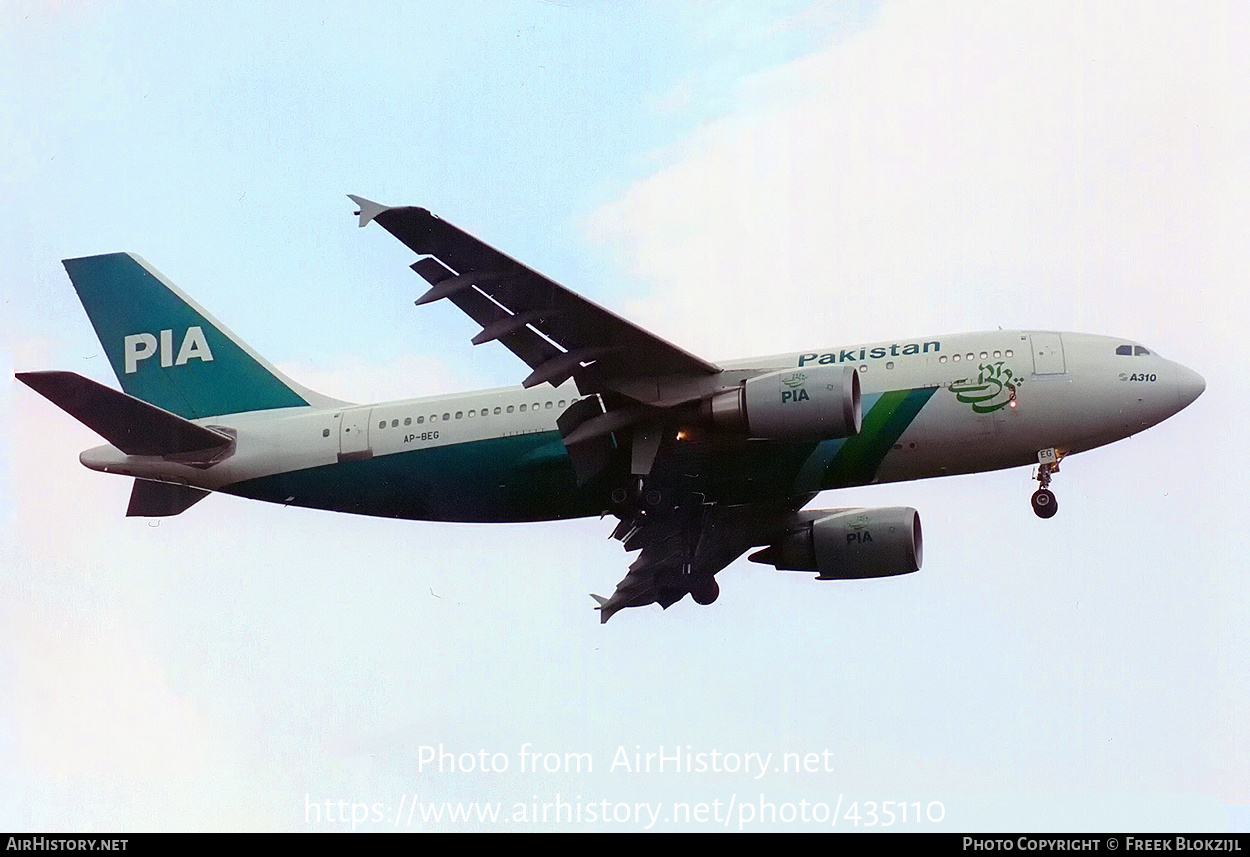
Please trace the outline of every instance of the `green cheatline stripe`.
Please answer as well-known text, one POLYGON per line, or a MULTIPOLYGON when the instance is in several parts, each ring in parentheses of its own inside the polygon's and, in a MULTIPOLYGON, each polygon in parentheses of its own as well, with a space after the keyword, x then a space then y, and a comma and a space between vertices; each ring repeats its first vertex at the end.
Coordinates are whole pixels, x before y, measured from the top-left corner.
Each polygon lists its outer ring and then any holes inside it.
POLYGON ((825 486, 830 487, 867 484, 871 482, 886 455, 937 389, 932 387, 919 389, 884 392, 869 412, 864 415, 860 433, 846 440, 825 472, 825 486))

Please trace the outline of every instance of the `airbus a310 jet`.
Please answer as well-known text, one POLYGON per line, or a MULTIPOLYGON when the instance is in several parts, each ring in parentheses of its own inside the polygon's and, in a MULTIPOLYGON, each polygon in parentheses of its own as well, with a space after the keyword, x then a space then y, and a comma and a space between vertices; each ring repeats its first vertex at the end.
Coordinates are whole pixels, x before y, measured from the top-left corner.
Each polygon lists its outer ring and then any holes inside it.
POLYGON ((353 195, 361 228, 375 221, 421 257, 410 267, 429 285, 416 304, 448 299, 480 327, 472 343, 500 342, 531 368, 519 387, 367 405, 348 404, 310 391, 279 372, 143 260, 123 253, 64 260, 64 264, 124 392, 65 371, 19 373, 17 377, 109 441, 80 455, 86 468, 135 478, 127 515, 175 516, 214 490, 270 502, 368 515, 436 521, 509 522, 614 515, 619 521, 612 535, 638 555, 610 598, 595 596, 604 623, 620 609, 659 603, 664 609, 687 596, 709 605, 720 592, 714 575, 753 547, 751 560, 832 580, 878 578, 915 572, 922 563, 919 513, 907 507, 804 509, 820 490, 1035 465, 1034 512, 1047 519, 1058 509, 1049 485, 1063 457, 1122 439, 1180 412, 1206 388, 1200 375, 1129 340, 1091 334, 1022 330, 931 336, 827 348, 720 364, 701 359, 568 290, 420 207, 387 207, 353 195))

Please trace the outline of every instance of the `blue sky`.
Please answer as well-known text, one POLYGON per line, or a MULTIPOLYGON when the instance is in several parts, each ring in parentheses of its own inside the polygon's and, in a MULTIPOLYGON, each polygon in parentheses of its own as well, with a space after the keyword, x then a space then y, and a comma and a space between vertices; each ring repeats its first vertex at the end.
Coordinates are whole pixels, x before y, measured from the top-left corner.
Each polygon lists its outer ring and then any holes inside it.
POLYGON ((477 527, 369 520, 215 497, 160 523, 123 518, 129 482, 85 471, 74 459, 97 439, 14 381, 5 394, 0 609, 0 825, 12 829, 344 829, 309 817, 309 801, 397 807, 401 801, 700 801, 941 802, 944 830, 1247 829, 1246 676, 1244 417, 1230 406, 1250 391, 1233 361, 1245 321, 1248 107, 1245 12, 1236 5, 1138 5, 1129 19, 1113 4, 618 4, 531 3, 304 6, 10 3, 0 41, 0 189, 5 306, 0 352, 15 371, 60 367, 115 383, 58 260, 125 249, 142 255, 272 361, 310 387, 357 402, 516 384, 525 369, 502 348, 469 346, 470 324, 448 306, 417 307, 410 253, 379 229, 357 230, 345 193, 427 207, 541 271, 704 357, 719 359, 1000 326, 1082 330, 1136 338, 1205 375, 1209 392, 1182 415, 1134 439, 1068 460, 1055 484, 1063 511, 1047 523, 1029 513, 1027 470, 858 490, 821 499, 821 505, 915 505, 926 523, 926 568, 909 578, 841 586, 739 562, 725 571, 715 607, 629 611, 601 628, 586 592, 610 590, 628 565, 605 520, 477 527), (617 751, 689 748, 698 753, 828 753, 833 770, 800 774, 629 774, 609 769, 617 751), (508 772, 432 773, 420 758, 434 747, 505 754, 508 772), (594 771, 520 772, 518 753, 526 741, 546 752, 591 754, 594 771))

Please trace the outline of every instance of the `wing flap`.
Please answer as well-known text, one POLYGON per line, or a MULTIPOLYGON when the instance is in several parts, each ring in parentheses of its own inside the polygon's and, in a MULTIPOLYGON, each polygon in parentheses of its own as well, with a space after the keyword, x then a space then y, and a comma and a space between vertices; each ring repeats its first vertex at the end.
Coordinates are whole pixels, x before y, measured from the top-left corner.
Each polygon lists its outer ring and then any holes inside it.
MULTIPOLYGON (((511 312, 488 297, 485 293, 470 285, 466 288, 449 289, 446 296, 462 311, 486 330, 493 327, 498 330, 500 325, 515 317, 511 312)), ((560 350, 538 333, 523 324, 515 324, 508 330, 502 330, 496 338, 531 367, 536 367, 561 354, 560 350)), ((433 287, 425 295, 438 289, 445 283, 458 277, 453 271, 436 259, 428 257, 413 264, 413 269, 433 287)))
POLYGON ((687 595, 706 586, 711 578, 752 547, 769 542, 795 508, 787 503, 774 505, 694 506, 665 510, 659 514, 624 515, 611 536, 622 541, 626 550, 642 550, 609 598, 596 597, 602 624, 621 609, 657 603, 666 609, 687 595))

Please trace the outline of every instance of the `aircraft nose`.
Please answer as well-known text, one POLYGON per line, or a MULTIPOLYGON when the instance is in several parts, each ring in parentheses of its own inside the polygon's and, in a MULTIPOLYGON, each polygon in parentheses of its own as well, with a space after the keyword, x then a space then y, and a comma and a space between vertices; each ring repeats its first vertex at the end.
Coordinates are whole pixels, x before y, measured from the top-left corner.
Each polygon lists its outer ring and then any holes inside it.
POLYGON ((1185 408, 1198 398, 1205 390, 1205 381, 1201 375, 1183 366, 1178 365, 1176 375, 1177 379, 1176 384, 1178 410, 1185 408))

